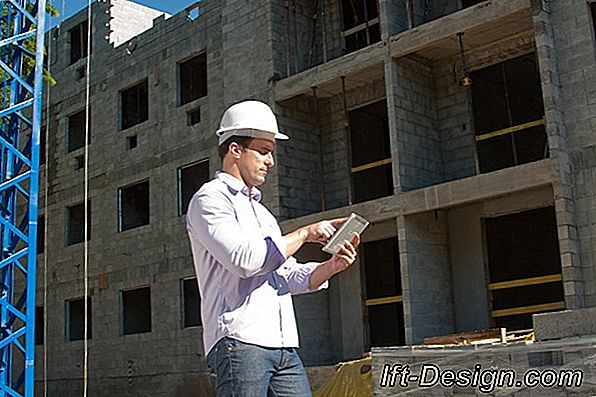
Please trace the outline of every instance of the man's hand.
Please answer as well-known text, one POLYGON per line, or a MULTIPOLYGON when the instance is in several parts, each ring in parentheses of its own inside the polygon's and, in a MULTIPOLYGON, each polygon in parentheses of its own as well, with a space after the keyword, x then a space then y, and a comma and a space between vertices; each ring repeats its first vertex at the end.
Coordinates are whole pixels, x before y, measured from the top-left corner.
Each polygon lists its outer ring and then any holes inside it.
POLYGON ((305 241, 312 243, 316 242, 317 243, 324 244, 332 237, 336 230, 338 226, 345 222, 347 218, 344 217, 331 220, 326 220, 304 227, 305 232, 305 241))
POLYGON ((350 241, 344 241, 339 251, 328 260, 324 262, 318 267, 314 271, 311 275, 310 284, 310 290, 315 290, 322 284, 336 274, 350 267, 355 261, 357 254, 357 248, 360 242, 360 236, 356 233, 350 241))
POLYGON ((324 244, 332 237, 335 232, 337 227, 347 220, 347 218, 337 218, 339 219, 326 220, 306 226, 300 228, 284 236, 286 243, 285 257, 288 258, 301 248, 304 243, 315 242, 324 244))
POLYGON ((357 248, 360 242, 360 238, 358 234, 354 234, 353 238, 349 241, 345 240, 341 246, 340 245, 340 250, 324 263, 324 265, 328 266, 332 276, 346 269, 353 264, 356 258, 357 254, 357 248))

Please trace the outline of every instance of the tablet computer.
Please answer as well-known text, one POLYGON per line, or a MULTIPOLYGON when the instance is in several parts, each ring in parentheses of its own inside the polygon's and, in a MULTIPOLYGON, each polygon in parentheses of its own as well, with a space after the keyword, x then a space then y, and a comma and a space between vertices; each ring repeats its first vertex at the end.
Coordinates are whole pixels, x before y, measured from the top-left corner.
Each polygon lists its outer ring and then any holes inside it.
POLYGON ((322 249, 326 253, 334 254, 338 252, 344 240, 350 241, 353 237, 354 233, 362 234, 362 233, 369 224, 367 220, 354 213, 351 213, 347 220, 344 222, 322 249))

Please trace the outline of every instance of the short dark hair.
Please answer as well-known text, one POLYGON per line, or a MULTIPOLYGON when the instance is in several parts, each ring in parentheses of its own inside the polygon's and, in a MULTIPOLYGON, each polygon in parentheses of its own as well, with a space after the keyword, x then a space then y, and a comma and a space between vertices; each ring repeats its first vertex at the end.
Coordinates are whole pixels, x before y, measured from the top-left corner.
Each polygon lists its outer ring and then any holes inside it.
POLYGON ((219 146, 218 151, 220 159, 223 160, 229 149, 230 144, 236 143, 243 148, 247 148, 253 139, 252 137, 238 136, 232 136, 227 139, 219 146))

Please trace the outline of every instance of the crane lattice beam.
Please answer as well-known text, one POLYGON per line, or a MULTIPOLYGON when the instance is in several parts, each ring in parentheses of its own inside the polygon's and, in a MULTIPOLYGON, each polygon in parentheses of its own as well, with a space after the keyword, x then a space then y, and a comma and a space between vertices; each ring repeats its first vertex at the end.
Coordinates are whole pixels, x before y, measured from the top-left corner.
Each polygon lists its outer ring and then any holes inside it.
POLYGON ((34 381, 35 332, 35 311, 38 198, 42 84, 46 0, 0 0, 0 256, 0 397, 33 397, 34 381))

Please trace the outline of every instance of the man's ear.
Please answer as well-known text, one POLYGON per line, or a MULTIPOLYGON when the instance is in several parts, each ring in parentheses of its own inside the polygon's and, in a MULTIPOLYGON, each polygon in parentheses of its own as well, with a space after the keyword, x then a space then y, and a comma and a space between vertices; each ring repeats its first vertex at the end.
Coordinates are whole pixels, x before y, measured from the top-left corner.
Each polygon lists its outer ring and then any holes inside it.
POLYGON ((228 148, 228 153, 232 155, 235 158, 239 158, 242 151, 242 147, 236 142, 231 142, 228 148))

